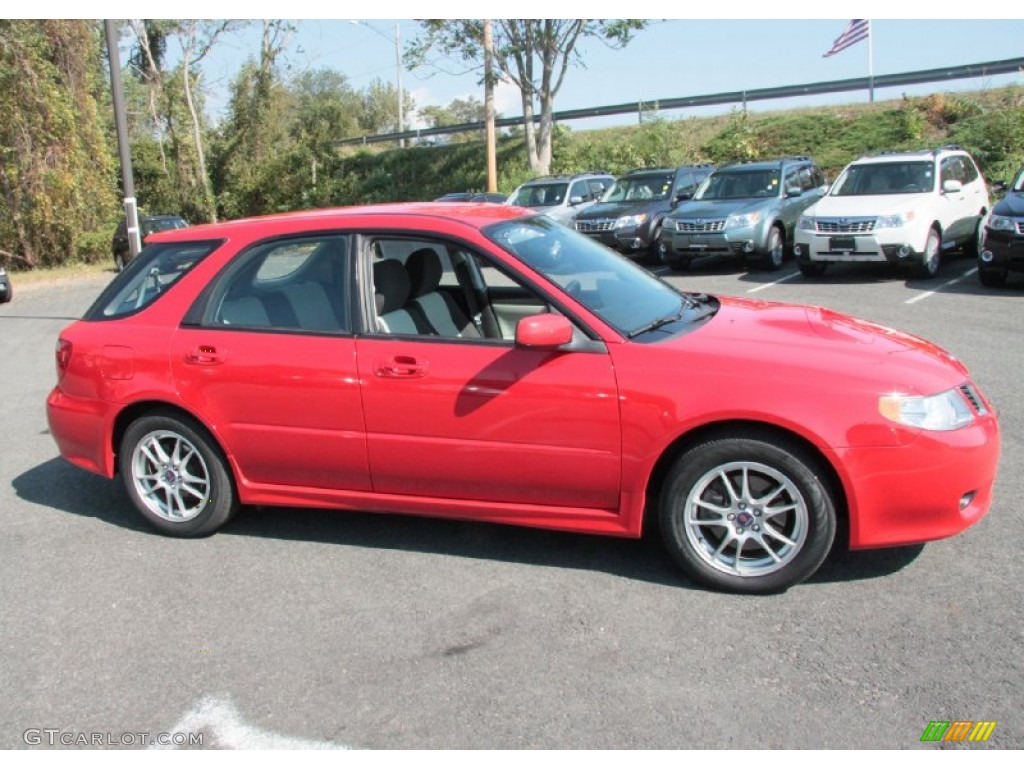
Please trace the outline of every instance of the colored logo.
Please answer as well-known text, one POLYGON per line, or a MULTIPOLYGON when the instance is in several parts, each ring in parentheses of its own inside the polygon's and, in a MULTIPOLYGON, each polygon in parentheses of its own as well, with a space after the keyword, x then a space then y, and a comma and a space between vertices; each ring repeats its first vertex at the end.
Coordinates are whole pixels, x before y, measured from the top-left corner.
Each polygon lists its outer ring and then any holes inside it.
POLYGON ((964 741, 983 742, 989 739, 997 723, 996 721, 930 721, 919 740, 925 742, 936 742, 941 741, 960 742, 964 741))

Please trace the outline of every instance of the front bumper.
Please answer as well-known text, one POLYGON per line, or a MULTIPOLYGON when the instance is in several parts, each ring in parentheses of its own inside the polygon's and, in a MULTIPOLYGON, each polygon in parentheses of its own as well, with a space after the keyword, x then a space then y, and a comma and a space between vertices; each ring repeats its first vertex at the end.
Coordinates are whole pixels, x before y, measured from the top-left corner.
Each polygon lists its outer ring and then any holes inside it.
POLYGON ((625 253, 648 249, 651 245, 651 234, 648 228, 643 226, 639 227, 634 226, 619 228, 596 221, 575 221, 577 231, 615 250, 625 253))
POLYGON ((848 499, 850 506, 850 545, 853 549, 908 545, 954 536, 979 521, 989 511, 1000 450, 999 426, 994 415, 988 414, 964 429, 947 432, 919 432, 911 443, 901 447, 879 448, 850 448, 837 452, 837 462, 846 474, 848 499))
POLYGON ((690 259, 706 255, 726 255, 749 256, 763 252, 765 246, 763 234, 758 227, 741 227, 708 231, 680 231, 666 227, 662 231, 668 246, 665 258, 690 259))
POLYGON ((917 237, 902 229, 887 229, 874 232, 825 232, 798 230, 795 237, 794 254, 800 262, 837 263, 887 263, 895 265, 920 263, 923 258, 923 247, 916 244, 917 237))
POLYGON ((990 230, 986 228, 984 237, 980 251, 980 265, 983 269, 997 271, 1024 271, 1024 235, 1014 232, 999 230, 990 230))

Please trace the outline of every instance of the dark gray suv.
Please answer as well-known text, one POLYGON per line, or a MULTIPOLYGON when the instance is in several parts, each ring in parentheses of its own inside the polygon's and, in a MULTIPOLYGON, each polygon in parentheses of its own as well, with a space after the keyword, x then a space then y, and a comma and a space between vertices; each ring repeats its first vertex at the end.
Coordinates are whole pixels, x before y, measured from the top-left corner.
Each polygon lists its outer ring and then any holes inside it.
POLYGON ((690 199, 699 185, 713 170, 712 165, 688 165, 677 168, 641 169, 632 171, 620 177, 598 202, 577 214, 574 223, 577 230, 620 252, 635 256, 649 255, 659 261, 664 247, 661 234, 663 217, 680 201, 690 199))
POLYGON ((759 265, 769 269, 778 269, 792 244, 797 221, 803 211, 822 197, 828 189, 825 177, 812 159, 806 156, 791 156, 772 161, 737 164, 718 169, 705 180, 690 201, 682 204, 664 219, 661 232, 667 246, 663 254, 665 263, 675 270, 687 269, 694 258, 711 255, 730 255, 742 257, 748 265, 759 265))

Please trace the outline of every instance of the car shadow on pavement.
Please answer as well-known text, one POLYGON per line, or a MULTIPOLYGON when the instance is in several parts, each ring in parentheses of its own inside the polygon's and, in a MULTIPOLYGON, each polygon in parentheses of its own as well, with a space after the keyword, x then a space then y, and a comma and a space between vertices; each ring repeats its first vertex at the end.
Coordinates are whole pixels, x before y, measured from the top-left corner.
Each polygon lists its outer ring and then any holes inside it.
MULTIPOLYGON (((398 515, 296 508, 245 507, 215 535, 235 535, 424 553, 602 572, 655 584, 704 590, 681 574, 663 547, 655 526, 650 526, 639 541, 502 525, 398 515)), ((119 481, 110 481, 77 468, 56 457, 14 478, 12 485, 19 498, 63 512, 99 520, 132 532, 159 536, 135 512, 119 481)), ((919 555, 924 546, 853 553, 838 545, 809 584, 864 580, 882 577, 904 568, 919 555)))

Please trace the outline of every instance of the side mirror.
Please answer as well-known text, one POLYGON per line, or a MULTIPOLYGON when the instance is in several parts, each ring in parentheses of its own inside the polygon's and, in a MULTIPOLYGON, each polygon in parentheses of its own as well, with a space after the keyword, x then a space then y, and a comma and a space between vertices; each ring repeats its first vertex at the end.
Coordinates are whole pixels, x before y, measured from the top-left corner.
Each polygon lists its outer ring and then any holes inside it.
POLYGON ((573 206, 581 204, 584 201, 582 196, 572 196, 569 200, 569 205, 573 206))
POLYGON ((962 184, 959 180, 951 179, 943 182, 942 188, 944 193, 957 193, 962 191, 962 184))
POLYGON ((1005 193, 1008 187, 1007 183, 1004 181, 997 181, 991 184, 992 191, 999 194, 1005 193))
POLYGON ((785 190, 785 195, 788 197, 793 197, 802 195, 802 188, 798 185, 788 185, 785 190))
POLYGON ((521 318, 516 325, 515 342, 517 346, 532 348, 551 349, 556 348, 568 343, 572 340, 573 328, 569 320, 563 316, 549 313, 544 313, 521 318))
POLYGON ((681 190, 676 192, 673 198, 673 203, 676 204, 683 201, 692 199, 692 191, 681 190))

